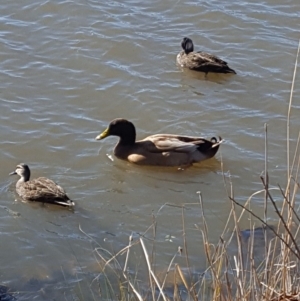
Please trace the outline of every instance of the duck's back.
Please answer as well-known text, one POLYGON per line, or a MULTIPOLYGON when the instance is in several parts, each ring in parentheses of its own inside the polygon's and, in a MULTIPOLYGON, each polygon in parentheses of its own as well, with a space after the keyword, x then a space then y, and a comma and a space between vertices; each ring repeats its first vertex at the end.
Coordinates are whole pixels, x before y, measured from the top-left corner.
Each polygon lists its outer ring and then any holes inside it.
POLYGON ((199 51, 194 54, 203 60, 205 60, 207 62, 220 64, 221 65, 226 66, 228 65, 226 61, 223 60, 212 54, 207 53, 205 52, 199 51))
POLYGON ((204 52, 191 52, 187 54, 183 51, 177 56, 177 61, 179 65, 180 65, 191 70, 199 71, 207 73, 209 72, 224 73, 236 73, 233 69, 229 68, 227 62, 221 59, 214 55, 204 52))
POLYGON ((17 184, 16 190, 20 197, 26 200, 31 201, 50 202, 54 203, 57 201, 65 201, 69 200, 69 199, 62 187, 58 185, 53 181, 49 179, 44 177, 40 177, 29 181, 17 184))

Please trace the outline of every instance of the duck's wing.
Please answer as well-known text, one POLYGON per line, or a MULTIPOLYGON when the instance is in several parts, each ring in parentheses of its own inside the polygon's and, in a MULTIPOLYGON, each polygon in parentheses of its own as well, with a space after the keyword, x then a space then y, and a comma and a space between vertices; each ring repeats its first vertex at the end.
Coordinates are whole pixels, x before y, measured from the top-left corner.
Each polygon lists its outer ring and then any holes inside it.
POLYGON ((34 201, 39 202, 56 204, 64 206, 70 207, 76 204, 71 200, 69 198, 62 187, 58 185, 53 181, 47 178, 41 177, 21 184, 21 185, 17 186, 17 192, 20 196, 22 198, 27 201, 34 201))
POLYGON ((236 74, 235 70, 231 69, 227 64, 228 63, 224 61, 213 55, 203 52, 195 52, 187 55, 186 56, 182 61, 184 61, 184 66, 192 70, 201 71, 206 73, 210 72, 223 73, 232 73, 236 74))
POLYGON ((227 65, 227 62, 221 59, 214 55, 204 52, 200 52, 202 51, 194 53, 196 58, 197 56, 199 60, 205 60, 207 64, 208 63, 213 63, 223 65, 227 65))
POLYGON ((226 62, 211 54, 210 54, 203 52, 193 52, 188 54, 181 57, 181 64, 186 67, 192 70, 204 71, 222 68, 228 68, 227 63, 228 62, 226 62))
POLYGON ((197 150, 200 144, 205 143, 205 139, 204 138, 188 136, 182 136, 166 134, 159 134, 153 135, 148 137, 143 140, 145 148, 150 152, 156 153, 159 152, 163 153, 164 152, 174 152, 187 153, 191 153, 197 150))
POLYGON ((64 190, 58 185, 53 181, 49 179, 44 177, 40 177, 24 183, 22 188, 26 189, 26 198, 33 200, 47 199, 64 198, 66 194, 64 190))

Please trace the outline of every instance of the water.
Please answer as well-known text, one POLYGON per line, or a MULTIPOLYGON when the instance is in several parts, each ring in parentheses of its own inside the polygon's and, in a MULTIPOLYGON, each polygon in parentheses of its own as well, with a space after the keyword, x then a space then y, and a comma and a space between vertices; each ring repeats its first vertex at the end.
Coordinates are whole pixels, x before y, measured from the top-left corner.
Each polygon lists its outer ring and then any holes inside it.
MULTIPOLYGON (((1 163, 0 184, 0 221, 1 231, 0 282, 24 293, 19 296, 22 300, 41 300, 54 298, 63 293, 72 296, 74 286, 83 279, 91 281, 100 270, 94 250, 97 242, 109 250, 116 252, 126 245, 130 234, 144 233, 156 218, 157 262, 165 266, 183 243, 181 204, 198 203, 198 190, 202 193, 207 221, 212 241, 217 240, 226 221, 231 207, 224 186, 221 165, 222 160, 226 176, 230 173, 237 199, 243 202, 255 191, 262 188, 259 177, 264 167, 264 124, 268 122, 269 164, 272 185, 285 184, 286 168, 286 119, 291 82, 299 36, 299 4, 297 0, 283 1, 246 2, 233 1, 221 5, 219 1, 150 1, 103 2, 95 1, 44 1, 25 0, 20 3, 5 0, 1 2, 0 33, 0 110, 1 163), (215 158, 181 172, 173 168, 153 168, 136 166, 117 160, 111 161, 107 155, 111 155, 117 139, 109 138, 100 142, 93 139, 116 117, 128 118, 136 125, 138 138, 154 133, 166 133, 210 136, 221 135, 226 141, 215 158), (61 184, 76 203, 75 212, 38 204, 26 204, 15 200, 14 187, 16 179, 7 176, 19 162, 26 162, 31 168, 33 177, 46 176, 61 184), (213 53, 225 60, 239 74, 232 76, 209 74, 207 81, 203 74, 179 69, 174 62, 183 36, 193 38, 195 49, 213 53)), ((200 271, 205 264, 200 232, 194 226, 200 224, 200 210, 198 205, 187 205, 185 216, 191 260, 200 271)), ((293 147, 299 130, 299 82, 297 78, 291 120, 291 134, 293 147)), ((253 210, 261 214, 264 198, 256 197, 253 210)), ((153 243, 146 241, 149 251, 153 243)), ((152 229, 145 236, 152 237, 152 229)))

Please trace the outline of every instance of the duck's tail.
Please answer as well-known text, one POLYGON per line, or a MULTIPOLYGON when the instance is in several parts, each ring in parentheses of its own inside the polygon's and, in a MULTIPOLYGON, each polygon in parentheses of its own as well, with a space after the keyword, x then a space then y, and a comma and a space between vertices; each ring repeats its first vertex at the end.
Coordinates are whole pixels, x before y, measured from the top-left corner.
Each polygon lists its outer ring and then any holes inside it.
POLYGON ((75 202, 69 199, 68 200, 62 201, 57 201, 55 202, 58 206, 59 205, 67 207, 71 207, 75 206, 75 202))
POLYGON ((228 73, 237 74, 236 71, 227 66, 226 65, 226 69, 225 67, 223 71, 225 71, 223 72, 227 74, 228 73))
POLYGON ((220 145, 223 141, 224 140, 220 137, 216 138, 217 137, 212 137, 210 140, 202 139, 197 148, 199 152, 201 155, 201 159, 197 160, 200 161, 214 157, 215 155, 218 151, 220 145))
POLYGON ((212 137, 210 141, 211 145, 210 144, 210 149, 207 151, 206 156, 207 154, 207 159, 210 158, 214 157, 218 151, 220 144, 224 141, 219 135, 218 140, 216 137, 212 137))
POLYGON ((223 139, 222 139, 219 135, 218 140, 216 137, 212 137, 211 140, 211 142, 214 144, 210 147, 213 148, 217 147, 225 140, 223 139))

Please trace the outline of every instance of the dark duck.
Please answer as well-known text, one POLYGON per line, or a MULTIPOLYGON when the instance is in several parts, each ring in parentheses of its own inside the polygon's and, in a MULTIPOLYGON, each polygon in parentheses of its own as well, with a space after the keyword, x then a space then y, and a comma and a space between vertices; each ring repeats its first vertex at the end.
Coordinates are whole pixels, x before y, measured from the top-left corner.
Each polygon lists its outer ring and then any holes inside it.
POLYGON ((222 60, 216 56, 205 52, 194 52, 194 47, 193 42, 190 38, 184 37, 181 44, 183 50, 177 55, 177 63, 182 67, 187 68, 191 70, 203 72, 207 75, 208 72, 219 73, 231 73, 236 74, 235 70, 231 69, 226 62, 222 60))

